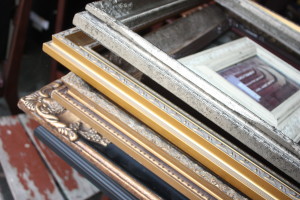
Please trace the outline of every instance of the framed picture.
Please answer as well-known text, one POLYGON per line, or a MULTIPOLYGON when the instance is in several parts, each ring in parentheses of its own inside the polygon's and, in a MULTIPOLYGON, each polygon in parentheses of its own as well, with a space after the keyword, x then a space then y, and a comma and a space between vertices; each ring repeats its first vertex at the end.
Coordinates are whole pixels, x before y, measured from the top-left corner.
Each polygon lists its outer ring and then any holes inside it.
MULTIPOLYGON (((226 94, 275 128, 281 130, 287 125, 292 126, 288 123, 293 114, 300 107, 300 72, 254 42, 247 38, 242 38, 209 50, 191 55, 178 60, 195 73, 226 94)), ((296 142, 299 142, 300 136, 295 130, 284 133, 296 142)), ((298 124, 291 124, 295 129, 299 130, 298 124)))
MULTIPOLYGON (((238 189, 254 199, 261 197, 268 198, 271 196, 281 199, 285 199, 289 196, 298 197, 298 193, 288 187, 285 180, 276 178, 270 173, 270 169, 262 168, 260 164, 256 164, 257 161, 252 159, 251 156, 240 153, 241 149, 231 146, 229 141, 225 138, 221 140, 218 134, 201 122, 195 119, 185 112, 163 98, 155 92, 136 80, 126 74, 107 59, 93 51, 94 43, 77 45, 82 37, 74 37, 83 35, 77 28, 55 34, 52 41, 44 44, 44 50, 71 70, 82 77, 97 90, 105 95, 134 116, 138 116, 141 121, 156 131, 158 135, 162 136, 199 162, 204 163, 215 173, 216 173, 238 189), (248 183, 253 181, 257 181, 255 185, 248 183), (271 188, 265 193, 267 187, 271 188), (72 36, 72 41, 69 36, 72 36)), ((101 122, 94 123, 96 118, 92 116, 90 111, 84 111, 71 102, 69 97, 65 96, 64 89, 51 93, 53 98, 64 106, 71 109, 74 114, 80 118, 87 120, 86 123, 96 130, 100 131, 101 122)), ((71 88, 70 84, 66 83, 70 89, 70 93, 81 98, 78 102, 84 102, 85 105, 91 104, 95 113, 104 113, 98 105, 100 102, 91 102, 92 98, 88 96, 85 89, 84 95, 79 95, 76 91, 78 86, 71 88)), ((195 188, 191 183, 183 187, 179 186, 177 189, 184 189, 188 194, 193 195, 195 188)), ((146 138, 129 134, 128 136, 143 145, 148 143, 146 138)), ((168 158, 159 151, 167 148, 160 148, 155 155, 160 155, 161 160, 168 158)), ((181 184, 182 181, 177 182, 172 178, 170 184, 181 184)), ((191 174, 188 178, 190 180, 199 177, 191 174)), ((110 116, 113 108, 106 111, 110 116)), ((156 167, 149 166, 149 170, 156 169, 156 167)), ((170 157, 170 161, 174 162, 174 157, 170 157)), ((22 105, 26 105, 30 103, 23 102, 22 105)), ((112 135, 106 135, 109 140, 112 135)), ((162 177, 162 173, 158 172, 159 176, 162 177)), ((198 184, 202 181, 194 181, 198 184)), ((155 145, 148 145, 152 148, 155 145)), ((179 167, 177 164, 171 165, 179 167)), ((131 124, 128 122, 123 125, 131 124)), ((106 120, 110 117, 104 117, 106 120)), ((117 130, 113 133, 119 133, 117 130)), ((146 163, 144 160, 140 163, 146 163)), ((184 170, 183 166, 180 171, 184 170)), ((134 148, 137 149, 135 144, 134 148)), ((193 198, 193 196, 187 196, 193 198)))

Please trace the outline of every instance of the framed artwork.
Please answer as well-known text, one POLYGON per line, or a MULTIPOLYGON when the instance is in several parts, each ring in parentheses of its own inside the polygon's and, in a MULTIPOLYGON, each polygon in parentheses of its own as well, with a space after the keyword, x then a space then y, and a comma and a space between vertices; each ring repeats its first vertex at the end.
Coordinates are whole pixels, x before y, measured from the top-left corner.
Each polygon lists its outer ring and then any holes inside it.
MULTIPOLYGON (((226 94, 243 106, 268 123, 272 126, 280 130, 286 126, 290 118, 300 105, 300 72, 263 48, 247 38, 242 38, 209 50, 191 55, 178 60, 195 73, 226 94)), ((287 136, 297 142, 300 140, 299 134, 294 134, 290 132, 286 132, 287 136)), ((298 129, 297 124, 292 125, 298 129)))

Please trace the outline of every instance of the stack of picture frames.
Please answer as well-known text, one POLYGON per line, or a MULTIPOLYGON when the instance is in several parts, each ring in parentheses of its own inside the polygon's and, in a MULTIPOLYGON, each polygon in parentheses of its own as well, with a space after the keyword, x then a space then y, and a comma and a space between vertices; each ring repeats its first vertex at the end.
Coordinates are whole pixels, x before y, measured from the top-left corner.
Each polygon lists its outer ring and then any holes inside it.
POLYGON ((104 0, 85 5, 87 10, 75 15, 73 22, 76 27, 53 35, 52 41, 45 43, 43 47, 44 51, 69 69, 71 73, 28 96, 22 98, 19 103, 19 107, 32 116, 43 126, 77 152, 98 167, 139 199, 284 199, 300 199, 300 193, 300 37, 300 27, 292 23, 251 1, 245 0, 217 0, 213 1, 189 0, 161 0, 157 1, 121 0, 104 0), (113 145, 151 173, 151 176, 137 175, 137 171, 128 169, 132 163, 124 163, 111 160, 107 149, 113 145), (160 179, 164 186, 156 186, 155 179, 160 179))

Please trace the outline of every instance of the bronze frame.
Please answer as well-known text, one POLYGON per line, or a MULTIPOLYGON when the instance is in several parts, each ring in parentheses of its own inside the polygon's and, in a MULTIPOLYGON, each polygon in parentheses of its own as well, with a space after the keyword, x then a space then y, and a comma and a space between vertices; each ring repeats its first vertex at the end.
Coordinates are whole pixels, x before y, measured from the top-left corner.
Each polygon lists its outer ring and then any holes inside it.
POLYGON ((69 146, 86 159, 95 165, 99 169, 139 199, 161 199, 161 198, 123 171, 116 165, 103 156, 98 153, 81 140, 80 136, 98 143, 103 146, 106 145, 111 142, 98 133, 95 136, 95 131, 92 129, 87 130, 89 131, 84 130, 89 137, 84 136, 78 129, 73 127, 74 124, 83 123, 81 120, 69 111, 68 111, 51 98, 51 93, 63 85, 63 83, 59 80, 49 84, 33 94, 21 98, 18 104, 19 108, 29 114, 43 126, 69 146))

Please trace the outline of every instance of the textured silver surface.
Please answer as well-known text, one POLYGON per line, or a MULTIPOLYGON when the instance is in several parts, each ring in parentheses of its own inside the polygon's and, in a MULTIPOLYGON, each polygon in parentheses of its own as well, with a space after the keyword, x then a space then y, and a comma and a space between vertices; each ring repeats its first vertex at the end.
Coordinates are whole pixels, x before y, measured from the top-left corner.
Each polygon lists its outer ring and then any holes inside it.
MULTIPOLYGON (((295 29, 285 23, 277 18, 275 18, 269 14, 258 9, 257 5, 251 1, 247 0, 215 0, 220 4, 250 23, 254 25, 275 38, 284 44, 289 48, 300 54, 300 28, 295 29)), ((295 24, 291 26, 298 27, 295 24)), ((287 23, 292 23, 291 21, 287 23)))
POLYGON ((197 50, 201 49, 219 36, 223 33, 229 28, 229 24, 227 20, 226 16, 221 7, 217 5, 212 5, 196 11, 185 17, 178 19, 172 23, 164 26, 160 28, 156 31, 153 31, 148 34, 144 36, 145 39, 161 50, 170 55, 174 55, 177 57, 181 57, 186 55, 186 52, 190 53, 197 50))
POLYGON ((142 27, 148 26, 154 23, 158 20, 172 16, 177 14, 183 11, 201 4, 202 3, 207 1, 203 0, 161 0, 157 1, 149 0, 105 0, 101 1, 95 2, 89 4, 86 8, 88 10, 93 9, 95 12, 95 16, 100 15, 102 11, 103 11, 125 24, 132 29, 138 29, 142 27))
MULTIPOLYGON (((197 12, 183 19, 177 20, 176 22, 164 27, 163 30, 160 29, 145 36, 146 39, 154 43, 159 48, 169 54, 178 54, 182 56, 182 52, 187 47, 194 43, 197 49, 205 45, 223 32, 226 27, 224 26, 226 19, 225 15, 221 12, 221 8, 217 6, 211 6, 204 9, 204 11, 197 12), (186 35, 179 40, 174 40, 174 37, 188 29, 192 30, 183 34, 186 35), (210 21, 205 20, 207 15, 209 15, 211 19, 210 21), (195 26, 196 21, 200 26, 195 26), (196 41, 202 38, 202 41, 196 41)), ((207 0, 163 0, 155 1, 149 0, 145 1, 133 0, 106 0, 90 3, 87 7, 88 10, 92 8, 95 10, 95 14, 100 13, 103 11, 124 23, 131 29, 135 30, 140 28, 145 27, 165 18, 170 17, 195 6, 202 4, 207 0)), ((113 53, 109 52, 105 57, 124 69, 126 72, 140 80, 142 73, 128 63, 123 59, 113 53)))
POLYGON ((201 113, 238 139, 295 180, 300 181, 300 171, 299 150, 292 141, 281 133, 277 131, 250 111, 246 109, 193 73, 175 60, 174 60, 138 35, 131 31, 121 23, 103 12, 101 13, 90 8, 89 11, 93 14, 97 13, 97 18, 87 12, 83 12, 75 15, 74 22, 76 26, 83 30, 96 39, 109 49, 123 58, 170 91, 176 95, 192 107, 201 113))
MULTIPOLYGON (((164 26, 155 31, 150 32, 144 36, 145 39, 169 55, 178 58, 198 51, 210 42, 219 36, 227 30, 229 26, 227 19, 223 11, 220 6, 214 5, 210 5, 212 6, 205 7, 200 10, 197 10, 185 17, 178 19, 172 23, 164 26), (208 17, 211 20, 207 20, 208 17)), ((141 74, 137 69, 128 63, 117 55, 110 52, 103 56, 107 58, 112 62, 120 67, 125 71, 134 77, 138 78, 141 74)))
MULTIPOLYGON (((210 5, 212 6, 205 7, 200 10, 195 11, 187 16, 182 18, 178 19, 172 23, 164 26, 155 31, 150 32, 144 36, 145 39, 169 55, 178 58, 200 50, 201 49, 210 42, 219 36, 227 30, 229 26, 228 22, 224 13, 220 6, 214 5, 210 5), (208 17, 211 20, 207 20, 208 17), (188 32, 185 30, 189 30, 188 32)), ((139 80, 141 76, 141 72, 121 58, 117 55, 110 52, 103 56, 115 64, 119 66, 125 71, 131 75, 139 80)))
POLYGON ((63 77, 62 79, 66 84, 72 86, 70 87, 75 88, 78 92, 87 97, 106 111, 110 113, 122 122, 127 125, 152 143, 160 148, 173 157, 185 166, 210 183, 214 185, 233 199, 247 199, 240 194, 228 185, 218 178, 213 175, 200 164, 187 156, 167 141, 159 136, 159 135, 147 126, 137 119, 129 114, 124 110, 117 106, 113 103, 107 99, 100 93, 96 91, 81 79, 73 73, 69 73, 69 74, 63 77))

